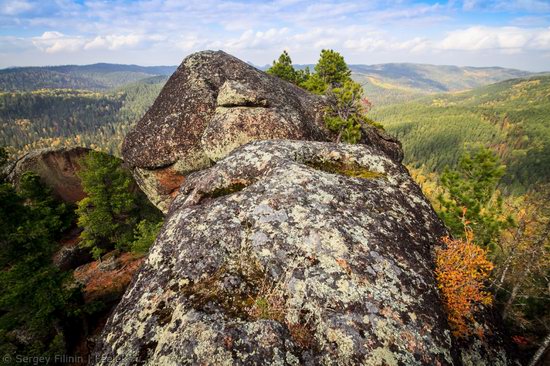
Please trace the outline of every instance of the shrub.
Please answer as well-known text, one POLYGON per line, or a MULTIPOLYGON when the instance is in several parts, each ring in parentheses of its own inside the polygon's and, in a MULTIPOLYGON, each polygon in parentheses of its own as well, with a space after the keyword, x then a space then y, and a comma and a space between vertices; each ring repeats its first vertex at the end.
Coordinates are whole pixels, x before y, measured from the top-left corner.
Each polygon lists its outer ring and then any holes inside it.
POLYGON ((141 220, 137 225, 134 233, 135 239, 131 246, 131 252, 138 254, 145 254, 149 248, 155 240, 162 226, 163 222, 150 222, 146 220, 141 220))
POLYGON ((490 293, 484 290, 485 284, 493 268, 493 264, 486 259, 487 251, 473 243, 473 235, 471 231, 466 230, 465 240, 455 240, 448 237, 443 238, 444 246, 436 249, 436 277, 438 284, 447 313, 449 324, 454 335, 460 338, 466 337, 476 332, 480 335, 481 329, 476 324, 474 316, 479 304, 488 305, 492 303, 492 297, 490 293))

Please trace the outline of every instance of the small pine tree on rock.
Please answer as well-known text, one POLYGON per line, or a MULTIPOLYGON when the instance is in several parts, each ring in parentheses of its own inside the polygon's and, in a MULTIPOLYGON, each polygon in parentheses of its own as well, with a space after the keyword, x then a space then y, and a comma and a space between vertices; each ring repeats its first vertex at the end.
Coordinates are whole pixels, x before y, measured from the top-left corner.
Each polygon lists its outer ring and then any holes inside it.
POLYGON ((278 61, 273 61, 273 65, 266 71, 267 73, 278 77, 284 80, 288 81, 292 83, 298 83, 298 75, 297 71, 293 67, 291 58, 286 50, 279 56, 278 61))

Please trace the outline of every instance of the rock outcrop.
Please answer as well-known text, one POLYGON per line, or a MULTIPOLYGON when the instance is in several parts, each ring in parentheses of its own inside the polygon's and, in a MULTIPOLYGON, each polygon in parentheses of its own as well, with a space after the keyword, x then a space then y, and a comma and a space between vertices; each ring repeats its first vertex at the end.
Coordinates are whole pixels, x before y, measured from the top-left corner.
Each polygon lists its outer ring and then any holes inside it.
POLYGON ((91 149, 80 147, 73 147, 71 148, 51 148, 35 150, 24 155, 9 166, 6 170, 7 180, 18 187, 22 176, 25 172, 32 171, 40 176, 43 183, 52 189, 52 193, 65 202, 75 203, 85 197, 81 182, 77 174, 80 168, 79 160, 85 156, 91 149))
POLYGON ((130 253, 124 253, 120 255, 112 252, 105 255, 101 261, 94 261, 78 267, 74 272, 74 277, 77 283, 82 286, 83 297, 85 302, 100 301, 104 304, 109 305, 119 301, 130 282, 133 276, 143 261, 143 257, 137 256, 130 253))
POLYGON ((59 247, 52 257, 53 265, 63 271, 73 270, 80 266, 90 262, 93 260, 90 250, 91 249, 80 246, 80 237, 81 229, 77 227, 73 227, 67 232, 64 235, 59 242, 59 247))
POLYGON ((487 340, 469 348, 460 346, 451 337, 433 275, 433 247, 446 232, 430 205, 403 166, 373 146, 277 140, 250 143, 237 149, 212 167, 189 175, 171 207, 164 226, 145 262, 107 323, 92 359, 95 365, 399 365, 508 364, 502 347, 487 340))
MULTIPOLYGON (((156 206, 165 213, 188 173, 208 167, 225 156, 235 148, 250 141, 270 139, 282 139, 324 141, 330 140, 330 134, 322 122, 325 98, 311 94, 292 84, 265 73, 240 60, 221 51, 203 51, 186 58, 171 77, 152 106, 133 130, 126 137, 122 151, 125 161, 133 168, 136 181, 156 206)), ((396 153, 398 142, 380 134, 373 128, 363 135, 371 145, 396 153)))

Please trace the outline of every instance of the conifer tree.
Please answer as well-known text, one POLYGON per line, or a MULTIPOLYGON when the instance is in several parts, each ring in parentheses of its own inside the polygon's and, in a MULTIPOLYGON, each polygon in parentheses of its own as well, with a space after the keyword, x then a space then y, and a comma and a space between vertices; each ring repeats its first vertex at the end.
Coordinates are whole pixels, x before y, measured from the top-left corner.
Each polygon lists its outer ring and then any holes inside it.
POLYGON ((82 161, 83 168, 79 173, 83 188, 87 196, 78 203, 77 213, 78 217, 78 224, 83 230, 81 234, 82 245, 90 248, 93 256, 98 260, 105 251, 115 248, 124 251, 131 249, 136 226, 141 220, 148 220, 155 223, 160 221, 160 215, 137 191, 130 173, 124 169, 120 160, 107 154, 92 151, 82 161))
POLYGON ((342 86, 330 89, 328 93, 330 104, 325 117, 325 123, 330 130, 337 133, 336 143, 342 141, 349 143, 357 143, 361 137, 361 126, 365 121, 365 111, 361 101, 363 94, 363 90, 360 85, 351 80, 345 80, 342 86))
POLYGON ((369 124, 381 127, 365 116, 370 108, 370 102, 364 98, 362 86, 351 79, 351 72, 341 54, 333 50, 321 50, 320 57, 314 68, 315 72, 311 73, 309 68, 297 71, 293 68, 291 58, 285 50, 277 61, 273 61, 273 66, 269 68, 267 72, 294 83, 315 94, 328 96, 329 105, 326 110, 324 121, 328 129, 336 133, 336 142, 356 143, 360 141, 362 135, 361 131, 362 125, 369 124))
POLYGON ((4 147, 0 147, 0 184, 2 183, 5 178, 4 175, 4 171, 6 164, 7 166, 8 158, 8 154, 5 148, 4 147))
POLYGON ((500 181, 505 172, 505 167, 491 150, 483 147, 472 153, 465 153, 459 162, 457 170, 446 169, 441 176, 441 183, 447 193, 439 195, 438 200, 442 208, 439 214, 452 233, 456 237, 463 237, 466 227, 470 227, 479 244, 490 249, 496 244, 501 230, 513 223, 510 217, 502 217, 502 198, 497 188, 500 181))
POLYGON ((319 60, 314 69, 319 78, 326 84, 331 87, 342 86, 345 81, 351 80, 351 71, 347 65, 342 55, 334 50, 328 50, 322 49, 319 60))
POLYGON ((310 74, 308 78, 303 81, 300 85, 301 86, 305 89, 315 94, 322 95, 327 91, 328 85, 328 84, 323 81, 317 73, 312 73, 314 74, 310 74))
POLYGON ((370 124, 373 122, 365 116, 370 107, 370 103, 364 98, 364 94, 362 86, 351 79, 351 71, 348 67, 342 55, 333 50, 322 50, 320 56, 319 60, 315 67, 315 73, 303 84, 311 91, 317 93, 322 93, 328 96, 329 106, 325 113, 325 124, 329 129, 337 134, 335 142, 357 143, 362 138, 361 127, 366 124, 370 124))
POLYGON ((65 205, 54 199, 36 174, 29 172, 24 174, 21 180, 21 189, 19 193, 9 183, 0 183, 0 345, 0 353, 7 356, 24 355, 44 355, 48 353, 64 352, 64 340, 63 327, 64 321, 71 317, 71 312, 78 307, 78 289, 73 286, 68 286, 69 275, 62 272, 52 264, 52 256, 57 247, 57 240, 66 226, 66 217, 69 210, 65 205), (30 341, 26 344, 17 341, 13 336, 14 332, 23 332, 30 341))
POLYGON ((273 65, 266 71, 267 73, 278 77, 284 80, 288 81, 292 83, 298 83, 298 74, 292 65, 292 61, 286 49, 279 57, 277 61, 273 61, 273 65))
POLYGON ((2 169, 6 164, 8 159, 8 155, 6 150, 4 147, 0 147, 0 169, 2 169))

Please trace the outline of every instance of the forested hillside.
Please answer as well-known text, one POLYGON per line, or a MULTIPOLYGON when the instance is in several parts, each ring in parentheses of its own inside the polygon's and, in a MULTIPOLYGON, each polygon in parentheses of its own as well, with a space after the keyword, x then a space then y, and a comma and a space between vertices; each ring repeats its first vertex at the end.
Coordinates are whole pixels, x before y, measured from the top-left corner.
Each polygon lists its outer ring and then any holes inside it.
POLYGON ((65 89, 44 89, 27 92, 8 92, 0 93, 0 127, 2 131, 0 138, 0 146, 7 146, 12 154, 23 152, 42 147, 52 147, 75 145, 83 145, 117 154, 123 138, 131 124, 137 121, 152 103, 167 79, 165 76, 157 76, 142 80, 108 92, 99 92, 65 89))
POLYGON ((0 91, 30 91, 44 89, 84 89, 98 91, 105 91, 154 76, 169 76, 175 70, 175 66, 158 66, 146 67, 134 65, 124 65, 101 63, 81 66, 72 65, 45 67, 29 67, 11 68, 0 70, 0 91))
POLYGON ((512 191, 522 190, 535 183, 546 181, 550 178, 550 76, 535 76, 530 78, 510 80, 465 92, 434 95, 403 103, 374 108, 369 116, 383 124, 388 131, 396 135, 404 145, 406 163, 414 167, 422 167, 440 172, 448 165, 455 166, 459 157, 466 148, 478 145, 489 146, 496 150, 507 165, 507 173, 503 180, 512 191))

